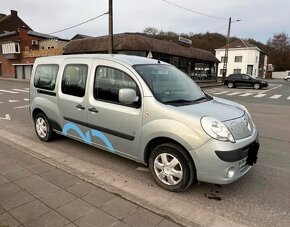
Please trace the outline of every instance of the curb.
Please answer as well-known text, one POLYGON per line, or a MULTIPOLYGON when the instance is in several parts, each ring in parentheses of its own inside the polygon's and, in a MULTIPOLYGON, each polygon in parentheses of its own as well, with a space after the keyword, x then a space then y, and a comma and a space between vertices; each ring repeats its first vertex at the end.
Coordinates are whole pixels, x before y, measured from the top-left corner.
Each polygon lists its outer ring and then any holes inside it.
POLYGON ((11 78, 1 77, 0 75, 0 80, 9 81, 17 82, 24 83, 30 83, 30 80, 24 79, 11 78))

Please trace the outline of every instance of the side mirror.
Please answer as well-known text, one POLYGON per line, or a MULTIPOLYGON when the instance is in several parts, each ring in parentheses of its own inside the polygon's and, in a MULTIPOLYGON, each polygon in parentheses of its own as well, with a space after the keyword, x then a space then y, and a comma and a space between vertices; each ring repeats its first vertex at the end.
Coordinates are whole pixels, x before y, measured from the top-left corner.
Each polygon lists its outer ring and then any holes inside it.
POLYGON ((136 94, 135 90, 128 88, 123 88, 119 90, 119 95, 118 93, 119 101, 120 102, 124 104, 132 104, 133 102, 138 101, 138 98, 136 94))

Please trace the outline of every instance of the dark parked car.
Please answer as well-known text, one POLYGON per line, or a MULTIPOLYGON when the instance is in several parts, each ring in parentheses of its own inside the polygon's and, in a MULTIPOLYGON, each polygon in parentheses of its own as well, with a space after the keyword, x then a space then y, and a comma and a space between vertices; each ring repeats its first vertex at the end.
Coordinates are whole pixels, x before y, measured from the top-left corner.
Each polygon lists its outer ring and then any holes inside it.
POLYGON ((246 74, 230 74, 226 79, 224 83, 225 86, 226 84, 229 88, 233 88, 239 86, 243 86, 252 87, 255 89, 260 89, 264 87, 268 87, 268 82, 265 81, 254 77, 250 75, 246 74))

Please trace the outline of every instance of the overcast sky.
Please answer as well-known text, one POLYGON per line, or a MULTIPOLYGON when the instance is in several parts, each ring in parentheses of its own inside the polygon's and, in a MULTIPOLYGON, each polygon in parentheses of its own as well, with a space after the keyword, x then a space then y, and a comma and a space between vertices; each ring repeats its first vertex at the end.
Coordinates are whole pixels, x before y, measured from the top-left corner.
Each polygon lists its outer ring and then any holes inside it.
MULTIPOLYGON (((276 33, 284 32, 289 35, 290 33, 290 18, 289 14, 290 4, 290 0, 179 0, 167 0, 170 2, 192 10, 224 19, 217 19, 196 14, 171 5, 161 0, 113 0, 114 20, 114 33, 131 32, 141 32, 148 26, 157 28, 158 30, 171 31, 178 33, 194 33, 217 32, 223 34, 227 34, 228 18, 232 17, 233 22, 238 19, 243 20, 232 24, 231 36, 236 36, 242 38, 252 38, 264 43, 276 33)), ((11 9, 18 11, 18 15, 35 31, 45 33, 51 33, 66 28, 102 14, 108 11, 108 0, 5 0, 1 0, 0 13, 9 14, 11 9)), ((102 17, 80 26, 67 31, 61 32, 53 35, 69 39, 76 34, 83 34, 93 36, 108 35, 108 15, 102 17)))

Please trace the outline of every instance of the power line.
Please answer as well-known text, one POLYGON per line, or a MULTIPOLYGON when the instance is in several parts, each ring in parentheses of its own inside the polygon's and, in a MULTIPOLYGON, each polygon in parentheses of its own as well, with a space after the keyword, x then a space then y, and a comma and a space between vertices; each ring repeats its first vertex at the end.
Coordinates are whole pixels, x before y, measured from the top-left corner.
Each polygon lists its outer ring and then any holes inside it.
POLYGON ((226 18, 214 16, 207 14, 195 11, 184 7, 168 1, 166 0, 160 0, 174 6, 190 12, 204 16, 210 17, 215 19, 222 20, 228 20, 228 18, 226 18))
POLYGON ((53 34, 65 31, 76 27, 84 24, 94 20, 103 16, 109 13, 107 12, 105 13, 104 13, 100 15, 97 16, 85 21, 75 25, 71 26, 67 28, 63 29, 53 32, 49 33, 50 35, 53 34))

